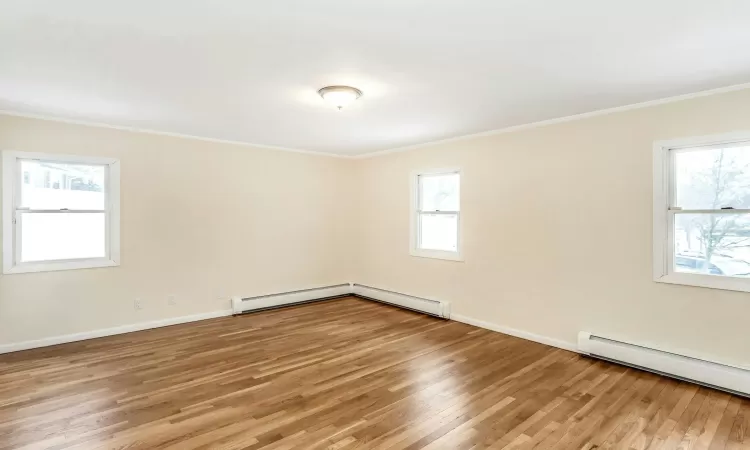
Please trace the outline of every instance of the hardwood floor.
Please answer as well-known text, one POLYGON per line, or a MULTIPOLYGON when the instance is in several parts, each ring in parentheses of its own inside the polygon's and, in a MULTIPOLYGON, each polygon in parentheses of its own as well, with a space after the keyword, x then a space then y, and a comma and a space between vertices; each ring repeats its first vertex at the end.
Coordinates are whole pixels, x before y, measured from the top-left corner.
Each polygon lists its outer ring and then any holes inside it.
POLYGON ((228 449, 481 449, 750 449, 750 400, 605 362, 456 322, 445 321, 363 300, 349 298, 231 318, 217 319, 0 356, 0 449, 119 449, 123 448, 228 449))

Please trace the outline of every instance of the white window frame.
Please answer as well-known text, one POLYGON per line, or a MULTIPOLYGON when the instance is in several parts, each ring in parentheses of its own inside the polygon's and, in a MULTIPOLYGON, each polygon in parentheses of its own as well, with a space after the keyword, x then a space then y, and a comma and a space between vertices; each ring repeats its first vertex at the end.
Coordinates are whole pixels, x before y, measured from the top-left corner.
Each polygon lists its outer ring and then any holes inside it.
MULTIPOLYGON (((707 210, 685 210, 673 208, 671 203, 675 192, 674 155, 682 149, 720 145, 729 145, 750 142, 750 130, 730 133, 686 138, 654 142, 653 155, 653 279, 657 282, 745 292, 750 292, 750 278, 705 274, 676 272, 674 268, 674 219, 676 214, 702 212, 710 212, 707 210)), ((726 213, 750 213, 748 209, 725 210, 726 213)), ((722 213, 721 209, 711 212, 722 213)))
POLYGON ((417 257, 429 258, 453 261, 463 261, 462 245, 463 239, 463 233, 461 207, 461 188, 459 191, 459 211, 430 211, 431 214, 439 213, 450 214, 455 214, 457 217, 457 251, 426 250, 418 247, 419 239, 419 225, 420 215, 427 212, 419 210, 420 198, 420 177, 427 176, 459 174, 459 186, 461 186, 463 179, 461 168, 448 168, 446 169, 439 169, 421 170, 412 172, 410 178, 411 203, 410 208, 410 255, 417 257))
MULTIPOLYGON (((105 158, 31 152, 2 151, 3 170, 2 193, 3 205, 2 210, 3 232, 3 274, 11 274, 120 266, 120 165, 118 160, 111 158, 105 158), (106 257, 20 263, 20 231, 16 227, 17 215, 25 213, 18 206, 23 179, 20 167, 20 161, 29 159, 63 163, 105 165, 107 172, 105 184, 105 219, 106 257)), ((60 212, 60 210, 44 211, 45 212, 60 212)))

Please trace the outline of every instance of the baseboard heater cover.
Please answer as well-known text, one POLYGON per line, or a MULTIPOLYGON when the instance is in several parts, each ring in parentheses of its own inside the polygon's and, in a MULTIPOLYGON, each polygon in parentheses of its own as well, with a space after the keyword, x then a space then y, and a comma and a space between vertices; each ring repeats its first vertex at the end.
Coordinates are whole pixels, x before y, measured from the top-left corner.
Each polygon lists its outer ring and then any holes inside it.
POLYGON ((364 298, 390 304, 404 308, 446 319, 450 319, 450 302, 440 301, 407 295, 395 292, 358 284, 352 284, 352 294, 364 298))
POLYGON ((351 283, 331 286, 265 295, 244 298, 240 297, 232 297, 232 307, 234 315, 244 313, 288 306, 350 295, 352 290, 351 283))
POLYGON ((580 332, 578 338, 578 344, 580 352, 586 355, 615 362, 672 377, 704 385, 747 397, 750 397, 750 370, 672 353, 619 341, 599 336, 586 332, 580 332))
POLYGON ((288 306, 333 298, 350 295, 390 304, 404 308, 446 319, 450 318, 450 303, 446 302, 408 295, 363 285, 351 283, 332 286, 244 298, 232 297, 232 308, 234 314, 239 314, 288 306))

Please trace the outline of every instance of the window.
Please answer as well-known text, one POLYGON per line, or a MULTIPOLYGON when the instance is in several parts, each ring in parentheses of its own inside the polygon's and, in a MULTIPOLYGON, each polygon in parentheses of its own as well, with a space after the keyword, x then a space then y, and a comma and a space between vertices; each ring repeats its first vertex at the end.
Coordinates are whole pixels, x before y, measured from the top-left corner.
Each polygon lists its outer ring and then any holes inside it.
POLYGON ((119 264, 119 162, 110 159, 18 152, 3 152, 3 273, 19 273, 114 266, 119 264))
POLYGON ((460 172, 456 170, 437 170, 433 171, 415 173, 412 178, 411 245, 411 254, 417 256, 453 260, 461 260, 460 246, 461 242, 460 223, 460 172))
POLYGON ((656 143, 654 150, 654 277, 656 281, 671 283, 750 292, 750 133, 735 133, 730 135, 712 136, 656 143))

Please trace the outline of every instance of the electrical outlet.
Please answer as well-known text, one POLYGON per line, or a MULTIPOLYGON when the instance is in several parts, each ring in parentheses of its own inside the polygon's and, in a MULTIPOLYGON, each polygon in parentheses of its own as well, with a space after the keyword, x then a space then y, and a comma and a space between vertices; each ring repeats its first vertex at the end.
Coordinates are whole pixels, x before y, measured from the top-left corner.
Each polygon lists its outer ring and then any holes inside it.
POLYGON ((225 306, 228 305, 230 309, 232 306, 232 302, 231 297, 222 295, 216 297, 217 301, 217 302, 225 306))
POLYGON ((134 301, 134 309, 137 310, 142 310, 143 308, 143 304, 141 298, 136 298, 134 301))
POLYGON ((174 295, 170 295, 167 297, 167 301, 168 305, 173 306, 177 304, 176 296, 174 295))

